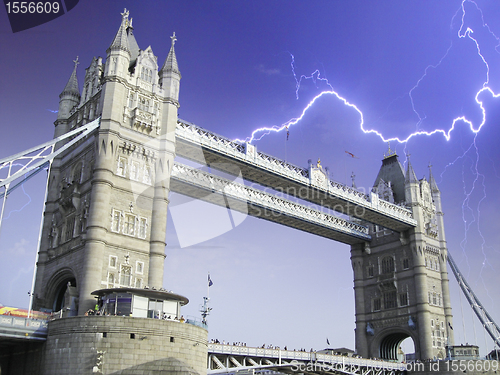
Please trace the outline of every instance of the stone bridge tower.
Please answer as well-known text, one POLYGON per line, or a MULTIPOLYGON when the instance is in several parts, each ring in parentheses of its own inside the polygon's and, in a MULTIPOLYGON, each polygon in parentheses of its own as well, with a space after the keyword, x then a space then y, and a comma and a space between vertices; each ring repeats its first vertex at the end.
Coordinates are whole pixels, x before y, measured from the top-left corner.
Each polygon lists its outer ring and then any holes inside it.
POLYGON ((400 345, 406 338, 411 337, 415 346, 416 357, 422 359, 446 357, 446 345, 453 345, 452 314, 449 293, 449 283, 447 271, 447 252, 442 213, 440 192, 431 171, 428 180, 424 178, 418 181, 408 157, 406 174, 396 154, 389 149, 383 160, 374 187, 379 197, 393 203, 405 205, 412 210, 417 226, 403 233, 399 233, 371 224, 372 243, 368 246, 356 245, 351 247, 351 257, 353 268, 356 311, 356 348, 359 355, 370 358, 401 359, 400 345))
POLYGON ((125 10, 117 33, 108 49, 105 63, 100 57, 94 58, 86 72, 82 91, 79 90, 76 72, 77 62, 70 78, 60 97, 58 117, 55 123, 55 137, 100 117, 100 127, 88 137, 65 152, 53 162, 49 177, 49 187, 45 210, 35 287, 34 308, 56 311, 64 306, 70 308, 69 315, 82 314, 96 303, 90 292, 98 289, 125 286, 142 287, 147 285, 162 288, 169 182, 169 177, 175 154, 175 131, 177 117, 180 75, 174 50, 175 34, 172 38, 171 47, 164 63, 160 68, 150 46, 141 51, 135 39, 132 21, 125 10))

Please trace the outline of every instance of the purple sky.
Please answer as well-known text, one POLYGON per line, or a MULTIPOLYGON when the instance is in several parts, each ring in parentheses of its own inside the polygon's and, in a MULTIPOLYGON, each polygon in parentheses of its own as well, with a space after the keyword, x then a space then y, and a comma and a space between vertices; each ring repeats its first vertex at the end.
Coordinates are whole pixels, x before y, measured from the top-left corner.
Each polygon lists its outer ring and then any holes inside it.
MULTIPOLYGON (((123 7, 129 8, 139 48, 146 49, 150 44, 160 64, 165 60, 173 31, 177 34, 176 53, 182 75, 179 117, 230 138, 247 138, 255 128, 277 126, 301 115, 308 102, 323 91, 333 89, 363 113, 364 130, 376 130, 386 138, 406 138, 415 131, 450 130, 456 117, 465 116, 478 131, 484 113, 474 97, 484 86, 500 94, 500 39, 500 3, 490 0, 470 2, 453 1, 271 1, 104 1, 82 0, 71 12, 49 23, 13 35, 4 8, 0 9, 0 116, 1 120, 0 157, 11 155, 52 138, 59 96, 70 75, 76 55, 81 62, 78 72, 80 84, 93 56, 104 56, 119 26, 123 7), (303 79, 296 95, 299 76, 311 76, 317 69, 316 79, 303 79)), ((186 296, 192 301, 184 309, 185 315, 199 316, 198 309, 206 290, 206 276, 210 270, 214 284, 209 290, 213 311, 209 319, 209 338, 230 341, 242 341, 253 346, 267 344, 310 349, 325 348, 327 336, 332 347, 354 347, 354 307, 352 277, 348 246, 252 218, 223 235, 191 247, 181 248, 170 216, 168 225, 164 286, 186 296)), ((498 141, 499 101, 487 90, 477 97, 484 103, 485 124, 476 135, 464 121, 457 122, 448 142, 442 134, 414 137, 406 144, 391 142, 404 163, 408 151, 418 178, 427 177, 430 162, 442 193, 448 247, 472 287, 495 320, 500 323, 500 248, 499 214, 500 164, 498 141)), ((332 94, 323 95, 290 130, 288 142, 285 132, 273 133, 254 143, 258 149, 305 167, 308 159, 321 159, 335 181, 350 183, 354 171, 358 188, 371 189, 387 146, 378 135, 362 133, 359 112, 345 105, 332 94), (358 159, 348 157, 345 151, 353 153, 358 159)), ((0 237, 0 271, 3 281, 0 304, 27 308, 44 194, 44 178, 41 174, 10 196, 0 237)), ((484 335, 450 273, 456 343, 470 342, 492 350, 492 341, 484 335)))

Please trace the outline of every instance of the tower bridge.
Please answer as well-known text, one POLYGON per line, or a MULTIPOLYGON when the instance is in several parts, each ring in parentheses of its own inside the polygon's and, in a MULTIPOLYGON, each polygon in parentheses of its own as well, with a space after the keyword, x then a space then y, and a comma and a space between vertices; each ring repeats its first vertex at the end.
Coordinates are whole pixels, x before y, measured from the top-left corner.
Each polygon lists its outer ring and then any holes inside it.
MULTIPOLYGON (((81 93, 75 67, 61 95, 52 146, 57 154, 38 161, 39 165, 50 164, 33 296, 33 309, 55 311, 64 308, 69 317, 48 324, 46 364, 60 361, 73 337, 78 336, 75 358, 64 355, 67 365, 81 373, 89 373, 92 360, 98 373, 107 362, 107 373, 115 373, 125 365, 118 361, 121 345, 130 345, 138 351, 151 354, 124 357, 128 366, 163 360, 168 356, 187 364, 200 374, 205 373, 208 348, 205 328, 153 319, 139 319, 132 316, 85 317, 85 312, 95 307, 94 290, 107 290, 115 296, 105 299, 108 306, 132 302, 141 316, 161 305, 164 312, 168 301, 119 294, 116 290, 142 289, 146 286, 156 294, 162 295, 169 193, 173 191, 328 238, 349 244, 355 295, 355 342, 357 354, 365 359, 374 357, 393 361, 398 359, 400 343, 408 337, 414 341, 416 359, 445 358, 445 345, 454 343, 447 266, 448 256, 441 203, 441 193, 430 170, 428 179, 417 179, 410 160, 404 170, 395 152, 385 154, 371 193, 367 194, 333 181, 319 162, 302 168, 259 151, 249 143, 240 144, 184 121, 178 119, 180 74, 175 52, 175 33, 166 59, 160 68, 151 47, 140 50, 128 12, 124 11, 119 29, 106 52, 106 60, 95 56, 86 71, 81 93), (291 201, 182 164, 176 157, 192 160, 292 197, 344 214, 345 219, 291 201), (60 141, 63 136, 83 127, 89 134, 74 138, 74 145, 60 141), (51 335, 51 324, 58 327, 51 335)), ((218 348, 214 348, 213 361, 223 363, 219 356, 218 348)), ((242 363, 234 355, 231 363, 242 363)), ((372 370, 365 360, 366 373, 372 370)))

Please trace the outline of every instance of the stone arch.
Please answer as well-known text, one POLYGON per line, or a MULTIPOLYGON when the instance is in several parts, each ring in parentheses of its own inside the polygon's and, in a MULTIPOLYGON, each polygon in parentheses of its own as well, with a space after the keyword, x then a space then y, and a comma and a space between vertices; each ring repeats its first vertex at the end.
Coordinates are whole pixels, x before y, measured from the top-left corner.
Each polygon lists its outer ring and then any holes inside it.
POLYGON ((75 274, 72 269, 68 268, 63 268, 56 272, 47 283, 47 287, 46 300, 45 307, 50 309, 53 311, 60 311, 64 303, 64 298, 69 282, 69 285, 76 288, 77 286, 77 279, 75 274))
POLYGON ((400 346, 404 340, 410 337, 413 341, 416 353, 419 352, 418 340, 414 333, 408 329, 401 327, 395 327, 386 329, 380 332, 372 343, 371 351, 376 357, 387 360, 399 361, 400 363, 405 358, 401 358, 401 354, 399 351, 400 346))

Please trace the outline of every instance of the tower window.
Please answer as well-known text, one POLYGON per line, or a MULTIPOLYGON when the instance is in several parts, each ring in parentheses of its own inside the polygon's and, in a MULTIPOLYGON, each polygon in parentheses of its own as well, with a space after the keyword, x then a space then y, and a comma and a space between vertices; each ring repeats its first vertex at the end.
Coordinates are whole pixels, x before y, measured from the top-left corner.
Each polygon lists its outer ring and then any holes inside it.
POLYGON ((382 274, 388 274, 394 272, 394 261, 393 257, 389 256, 388 256, 382 259, 382 274))
POLYGON ((410 259, 407 258, 403 259, 403 269, 409 269, 409 260, 410 259))
POLYGON ((109 273, 108 276, 108 288, 113 288, 115 284, 115 275, 113 273, 109 273))
POLYGON ((134 236, 135 234, 135 228, 136 216, 134 215, 126 214, 125 216, 124 229, 123 233, 129 235, 134 236))
POLYGON ((147 184, 151 184, 151 168, 147 166, 146 166, 144 170, 143 182, 147 184))
POLYGON ((369 265, 368 268, 368 275, 369 277, 373 277, 374 275, 374 267, 373 265, 369 265))
POLYGON ((65 241, 68 241, 72 239, 73 237, 74 228, 75 218, 73 217, 69 217, 66 222, 65 235, 65 241))
POLYGON ((125 176, 126 168, 126 159, 124 158, 119 158, 117 166, 117 175, 121 176, 125 176))
POLYGON ((397 295, 396 291, 390 291, 384 293, 384 308, 388 309, 397 307, 397 295))
POLYGON ((131 166, 130 173, 130 179, 137 181, 139 181, 139 165, 137 162, 133 162, 131 166))
POLYGON ((142 279, 138 278, 136 278, 135 281, 135 287, 137 288, 141 288, 142 286, 142 279))
POLYGON ((109 267, 114 268, 116 268, 117 258, 116 256, 110 256, 109 259, 109 267))
POLYGON ((131 267, 129 266, 123 266, 121 267, 120 284, 122 286, 130 286, 131 278, 131 267))
POLYGON ((373 301, 373 311, 380 311, 381 309, 381 299, 379 298, 375 298, 373 301))
POLYGON ((399 296, 400 307, 401 306, 407 306, 408 304, 408 294, 406 293, 401 293, 399 296))
POLYGON ((139 274, 143 274, 144 264, 143 262, 137 261, 136 264, 136 273, 139 274))
POLYGON ((122 214, 120 211, 114 210, 113 209, 112 217, 112 221, 111 230, 114 232, 120 232, 121 222, 121 218, 122 214))
POLYGON ((146 238, 147 224, 147 219, 145 218, 140 218, 139 221, 139 235, 138 233, 139 238, 143 239, 146 238))

